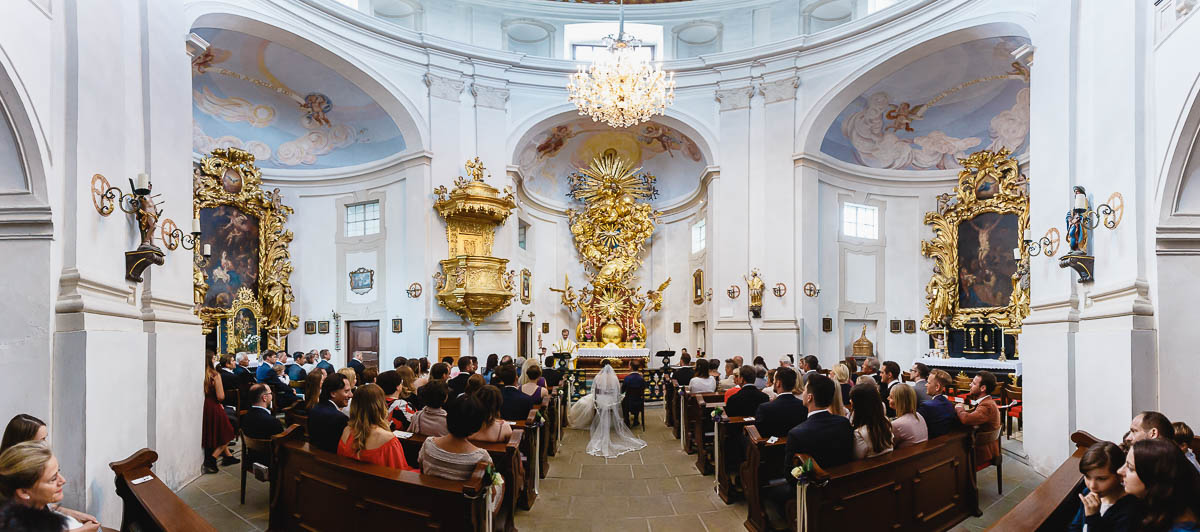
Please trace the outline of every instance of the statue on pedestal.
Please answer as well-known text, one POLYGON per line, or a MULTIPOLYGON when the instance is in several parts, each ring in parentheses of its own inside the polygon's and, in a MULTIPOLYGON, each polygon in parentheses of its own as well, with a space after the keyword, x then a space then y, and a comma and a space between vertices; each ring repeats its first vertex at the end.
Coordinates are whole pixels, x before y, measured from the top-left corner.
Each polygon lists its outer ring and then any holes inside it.
POLYGON ((759 270, 756 268, 752 270, 751 278, 742 277, 746 280, 750 299, 749 308, 753 317, 757 318, 761 318, 762 300, 764 289, 764 283, 759 274, 759 270))

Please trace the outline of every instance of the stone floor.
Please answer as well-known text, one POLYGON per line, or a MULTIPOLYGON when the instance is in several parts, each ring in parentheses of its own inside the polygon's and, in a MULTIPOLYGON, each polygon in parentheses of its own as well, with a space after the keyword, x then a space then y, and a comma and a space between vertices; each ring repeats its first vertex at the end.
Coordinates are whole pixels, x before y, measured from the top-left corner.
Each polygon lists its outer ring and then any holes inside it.
MULTIPOLYGON (((640 426, 633 432, 649 444, 645 449, 610 460, 586 455, 587 431, 566 429, 561 451, 551 459, 547 478, 541 481, 538 499, 531 511, 517 513, 516 526, 522 532, 555 531, 585 531, 654 532, 679 530, 689 532, 742 531, 747 509, 743 501, 728 506, 716 496, 714 476, 701 476, 694 467, 695 457, 684 453, 663 422, 663 408, 648 405, 646 415, 649 422, 644 432, 640 426)), ((222 468, 218 474, 204 475, 177 492, 184 500, 220 531, 259 531, 267 528, 268 486, 247 476, 246 504, 239 504, 239 465, 222 468)), ((965 521, 953 530, 972 532, 985 529, 1019 502, 1045 479, 1021 462, 1024 452, 1019 439, 1004 440, 1004 496, 997 495, 995 468, 988 468, 978 474, 982 516, 965 521)))

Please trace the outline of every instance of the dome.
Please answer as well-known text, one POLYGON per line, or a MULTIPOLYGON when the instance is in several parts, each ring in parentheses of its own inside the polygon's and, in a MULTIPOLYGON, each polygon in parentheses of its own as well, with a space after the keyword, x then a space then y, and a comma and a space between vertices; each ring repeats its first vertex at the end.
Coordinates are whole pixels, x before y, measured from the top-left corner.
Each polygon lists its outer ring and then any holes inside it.
POLYGON ((385 158, 405 150, 406 144, 400 129, 381 105, 359 87, 332 68, 286 46, 248 34, 224 29, 198 28, 193 31, 211 44, 210 52, 193 61, 192 105, 193 111, 193 150, 201 155, 221 147, 238 147, 254 154, 260 167, 266 169, 326 169, 355 166, 385 158))

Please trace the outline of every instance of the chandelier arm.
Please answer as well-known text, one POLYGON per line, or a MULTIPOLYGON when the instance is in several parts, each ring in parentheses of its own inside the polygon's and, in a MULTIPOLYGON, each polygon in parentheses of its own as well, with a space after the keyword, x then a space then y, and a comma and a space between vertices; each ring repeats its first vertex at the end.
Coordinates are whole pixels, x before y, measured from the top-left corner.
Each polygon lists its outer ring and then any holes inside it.
POLYGON ((624 7, 623 0, 620 0, 619 7, 619 22, 618 41, 624 41, 624 7))

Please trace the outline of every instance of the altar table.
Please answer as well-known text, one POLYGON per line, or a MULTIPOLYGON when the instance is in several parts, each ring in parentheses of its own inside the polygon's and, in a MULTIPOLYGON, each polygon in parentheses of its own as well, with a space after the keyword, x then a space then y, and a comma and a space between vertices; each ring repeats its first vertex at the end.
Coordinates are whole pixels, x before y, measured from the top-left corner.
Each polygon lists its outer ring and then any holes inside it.
POLYGON ((949 368, 983 370, 994 370, 1006 373, 1011 373, 1018 376, 1022 375, 1022 363, 1019 361, 1002 361, 994 359, 971 359, 952 357, 954 358, 936 358, 924 357, 914 360, 914 363, 922 363, 932 368, 949 368))
POLYGON ((650 351, 646 348, 577 348, 576 353, 576 358, 648 358, 650 351))

